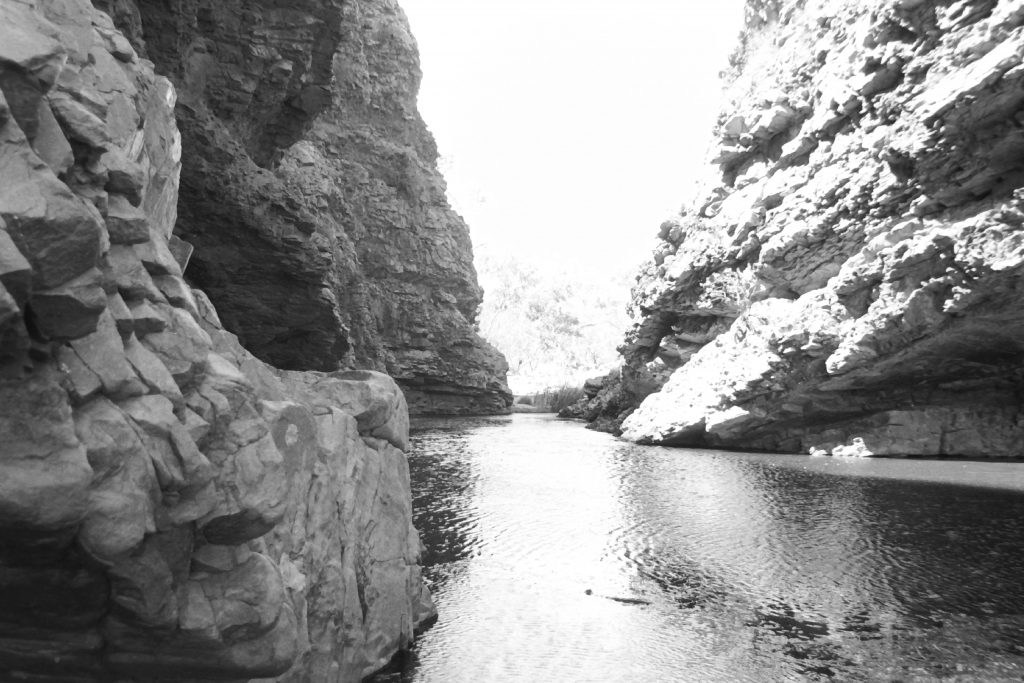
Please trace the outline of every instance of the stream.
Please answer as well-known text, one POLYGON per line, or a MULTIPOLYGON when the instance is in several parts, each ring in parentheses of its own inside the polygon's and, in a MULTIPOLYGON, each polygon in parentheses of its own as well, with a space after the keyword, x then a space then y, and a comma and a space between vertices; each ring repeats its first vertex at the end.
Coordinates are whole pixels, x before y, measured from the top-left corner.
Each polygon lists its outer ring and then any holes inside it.
POLYGON ((431 683, 526 682, 897 680, 1018 681, 1024 674, 1024 464, 986 461, 862 460, 673 449, 635 445, 550 416, 521 414, 507 417, 421 421, 414 430, 410 461, 415 521, 425 543, 424 568, 440 614, 438 622, 420 636, 413 650, 374 681, 431 683))

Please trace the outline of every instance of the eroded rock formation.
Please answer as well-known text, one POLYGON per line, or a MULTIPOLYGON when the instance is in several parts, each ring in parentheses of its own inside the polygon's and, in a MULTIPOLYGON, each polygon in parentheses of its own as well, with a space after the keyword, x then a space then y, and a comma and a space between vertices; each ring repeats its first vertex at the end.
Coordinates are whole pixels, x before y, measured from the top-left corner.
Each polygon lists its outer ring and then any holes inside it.
POLYGON ((262 2, 218 1, 109 0, 110 11, 135 44, 179 89, 178 117, 185 152, 177 235, 195 246, 188 277, 211 297, 227 327, 258 357, 280 368, 330 370, 360 366, 389 373, 404 388, 413 413, 455 414, 508 412, 511 396, 505 383, 505 359, 477 335, 473 325, 481 299, 467 227, 447 204, 444 182, 436 168, 437 149, 415 106, 420 74, 415 43, 396 0, 262 2))
POLYGON ((388 376, 373 372, 292 372, 275 370, 249 354, 221 324, 210 301, 182 278, 190 248, 174 236, 182 147, 174 117, 176 88, 141 57, 108 16, 84 0, 8 0, 0 4, 0 608, 0 679, 35 681, 128 681, 271 678, 282 681, 354 681, 383 665, 434 612, 416 564, 421 545, 412 524, 406 459, 408 416, 404 395, 388 376))
POLYGON ((662 225, 659 245, 634 294, 635 324, 622 350, 636 368, 657 359, 675 372, 661 390, 648 398, 621 424, 624 437, 643 442, 841 454, 1024 456, 1021 406, 1024 347, 1024 289, 1024 5, 1018 0, 874 0, 868 3, 837 0, 751 0, 741 46, 734 56, 727 105, 718 125, 717 171, 682 215, 662 225))

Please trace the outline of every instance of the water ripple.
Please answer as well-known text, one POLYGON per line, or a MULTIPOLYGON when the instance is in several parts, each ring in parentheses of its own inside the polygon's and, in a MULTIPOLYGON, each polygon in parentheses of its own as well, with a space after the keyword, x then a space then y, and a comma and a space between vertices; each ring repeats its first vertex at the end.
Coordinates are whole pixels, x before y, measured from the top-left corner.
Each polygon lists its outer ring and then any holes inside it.
MULTIPOLYGON (((431 683, 541 681, 757 681, 943 679, 975 681, 1024 680, 1024 497, 1017 492, 926 482, 924 472, 947 472, 950 466, 934 463, 825 463, 795 456, 745 455, 636 446, 541 416, 433 422, 415 433, 410 463, 416 520, 426 547, 424 566, 440 610, 440 622, 423 635, 405 665, 379 679, 431 683)), ((1005 464, 1007 477, 1019 477, 1019 465, 1005 464)))

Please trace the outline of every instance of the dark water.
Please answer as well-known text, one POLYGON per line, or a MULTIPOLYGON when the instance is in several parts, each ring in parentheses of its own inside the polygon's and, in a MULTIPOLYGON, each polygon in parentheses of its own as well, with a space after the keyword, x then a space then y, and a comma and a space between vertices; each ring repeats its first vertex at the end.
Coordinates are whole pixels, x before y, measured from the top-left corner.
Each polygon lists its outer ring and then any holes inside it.
POLYGON ((546 416, 518 415, 506 418, 436 422, 415 434, 411 465, 416 521, 427 548, 424 560, 441 617, 397 671, 381 680, 439 683, 522 681, 617 682, 621 681, 944 680, 973 681, 1024 681, 1024 464, 816 459, 799 456, 749 455, 636 446, 546 416))

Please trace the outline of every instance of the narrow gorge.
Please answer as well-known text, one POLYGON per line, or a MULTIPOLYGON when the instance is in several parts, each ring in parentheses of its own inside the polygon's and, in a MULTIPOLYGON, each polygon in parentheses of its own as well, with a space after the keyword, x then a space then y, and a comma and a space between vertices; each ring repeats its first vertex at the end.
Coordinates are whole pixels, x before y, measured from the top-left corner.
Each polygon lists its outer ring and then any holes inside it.
POLYGON ((632 304, 633 325, 622 348, 624 369, 587 387, 591 400, 575 413, 639 443, 840 455, 1023 456, 1024 306, 1024 6, 1010 0, 882 0, 864 3, 839 0, 750 0, 746 7, 746 25, 726 76, 725 104, 715 130, 717 140, 703 184, 680 214, 662 225, 655 253, 638 277, 632 304))
POLYGON ((393 0, 297 2, 2 0, 0 8, 0 602, 0 679, 29 681, 198 681, 203 680, 356 681, 385 665, 436 613, 418 563, 422 545, 412 523, 407 459, 409 414, 499 414, 509 411, 504 359, 473 331, 480 298, 466 225, 448 206, 433 141, 414 108, 420 68, 405 17, 393 0))
MULTIPOLYGON (((411 681, 916 679, 1019 680, 1024 676, 1020 463, 939 461, 934 458, 1024 458, 1024 0, 745 0, 745 24, 724 76, 725 91, 703 177, 680 212, 660 225, 655 250, 636 278, 620 369, 585 382, 585 398, 566 412, 624 440, 542 414, 513 415, 506 358, 478 332, 482 299, 468 226, 449 203, 437 147, 417 108, 421 71, 417 44, 397 0, 0 0, 0 683, 352 683, 377 675, 411 681), (926 456, 919 460, 790 457, 792 453, 839 456, 926 456)), ((522 165, 544 163, 567 176, 580 156, 614 181, 605 143, 578 120, 613 91, 643 111, 641 79, 590 69, 583 50, 545 70, 601 90, 555 126, 552 105, 514 51, 477 42, 515 62, 540 123, 584 143, 595 156, 529 147, 491 156, 506 178, 546 184, 522 165)), ((507 320, 515 320, 518 363, 564 371, 551 348, 596 327, 565 300, 584 299, 586 276, 524 296, 541 278, 526 265, 507 289, 507 320)), ((548 16, 513 0, 484 29, 519 27, 523 51, 540 47, 539 23, 570 51, 582 8, 569 4, 548 16)), ((628 62, 622 13, 647 11, 609 2, 596 26, 615 35, 598 47, 628 62)), ((493 227, 527 244, 507 208, 527 204, 541 229, 557 222, 520 190, 493 227)), ((607 147, 636 145, 625 124, 607 147)), ((583 344, 577 353, 604 371, 604 361, 583 344)), ((614 281, 590 262, 579 272, 614 281)), ((509 105, 485 92, 489 112, 509 105)))

